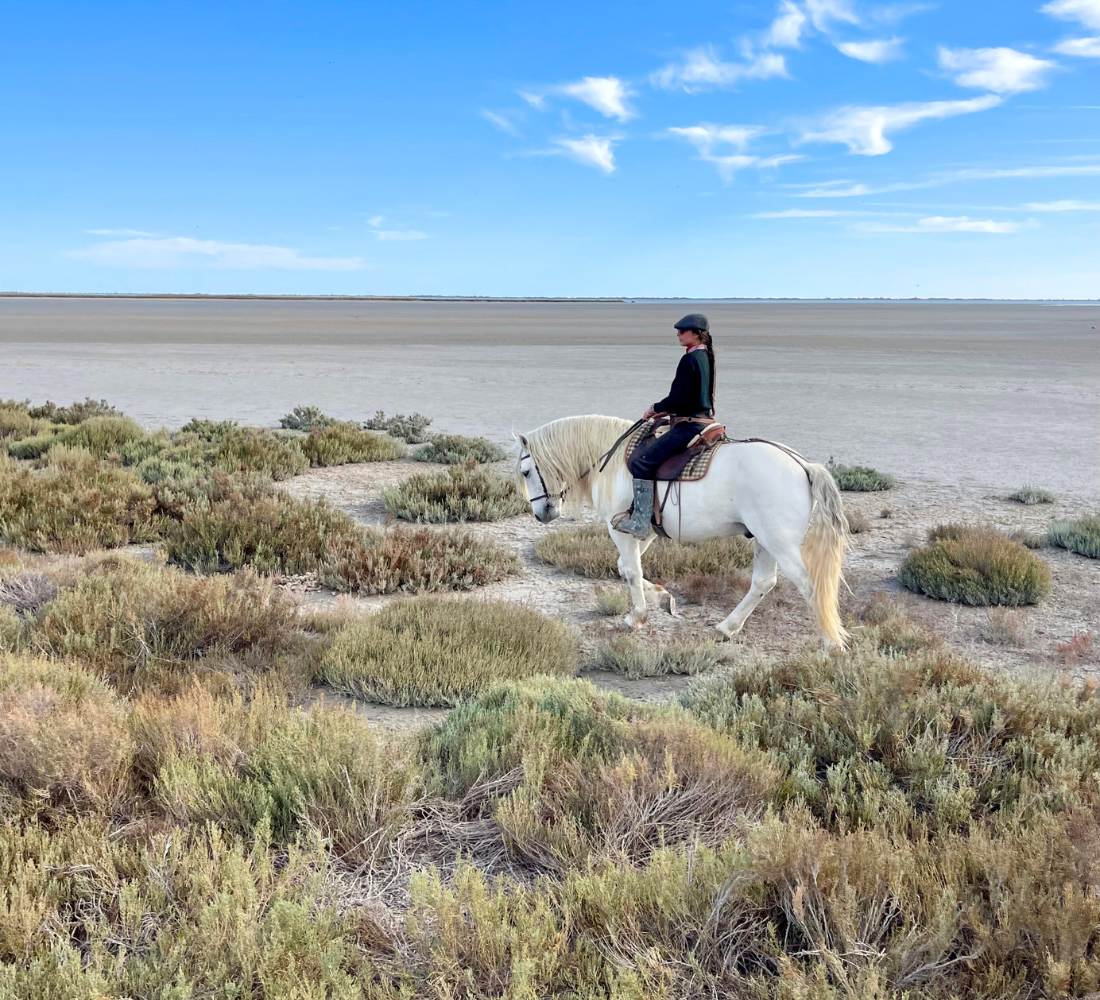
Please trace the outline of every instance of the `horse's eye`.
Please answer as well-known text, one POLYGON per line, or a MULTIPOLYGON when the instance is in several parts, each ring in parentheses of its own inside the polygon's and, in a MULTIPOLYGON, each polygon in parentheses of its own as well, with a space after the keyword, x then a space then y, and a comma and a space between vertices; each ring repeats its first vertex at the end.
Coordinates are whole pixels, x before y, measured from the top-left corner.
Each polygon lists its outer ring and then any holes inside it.
POLYGON ((529 476, 529 471, 525 469, 522 474, 524 478, 530 477, 529 476))

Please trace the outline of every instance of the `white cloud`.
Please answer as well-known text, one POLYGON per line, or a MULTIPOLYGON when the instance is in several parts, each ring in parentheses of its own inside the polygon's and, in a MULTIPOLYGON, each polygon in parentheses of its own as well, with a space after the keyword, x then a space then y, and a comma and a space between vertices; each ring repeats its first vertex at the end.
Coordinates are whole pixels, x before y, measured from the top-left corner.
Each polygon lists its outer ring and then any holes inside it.
POLYGON ((1056 64, 1010 48, 952 49, 941 46, 938 51, 938 60, 941 68, 951 74, 957 85, 1001 93, 1015 93, 1038 89, 1046 83, 1044 76, 1055 68, 1056 64))
POLYGON ((760 219, 810 219, 825 218, 848 217, 865 213, 851 211, 820 209, 785 209, 787 210, 756 213, 753 217, 760 219))
POLYGON ((142 230, 121 228, 117 229, 106 228, 104 229, 91 229, 85 230, 85 234, 106 237, 125 238, 156 238, 159 234, 142 230))
POLYGON ((819 31, 827 33, 834 22, 858 25, 860 21, 848 0, 805 0, 806 11, 815 28, 819 31))
POLYGON ((1091 29, 1100 29, 1100 0, 1053 0, 1041 8, 1042 12, 1061 19, 1076 21, 1091 29))
POLYGON ((681 60, 670 63, 652 75, 651 80, 657 86, 667 89, 682 89, 689 93, 711 88, 732 86, 745 79, 764 79, 787 76, 786 62, 782 53, 764 52, 749 56, 747 61, 739 63, 725 62, 708 46, 686 52, 681 60))
POLYGON ((501 131, 513 136, 517 137, 521 134, 517 126, 507 115, 489 110, 482 110, 480 113, 482 118, 489 122, 501 131))
POLYGON ((537 110, 544 110, 546 106, 545 96, 539 93, 528 91, 517 91, 518 95, 528 104, 537 110))
POLYGON ((1054 50, 1064 55, 1087 58, 1100 58, 1100 37, 1083 37, 1066 39, 1054 46, 1054 50))
POLYGON ((578 139, 562 138, 554 140, 563 153, 580 163, 597 168, 606 173, 611 173, 615 170, 613 147, 615 139, 608 137, 600 137, 590 134, 578 139))
POLYGON ((798 47, 803 32, 807 23, 807 18, 803 10, 790 0, 781 0, 777 13, 764 39, 764 44, 773 47, 798 47))
POLYGON ((804 158, 797 154, 781 154, 763 157, 745 152, 750 141, 769 130, 759 126, 731 125, 718 125, 703 123, 693 126, 668 128, 668 133, 691 143, 696 148, 699 160, 712 164, 717 170, 723 181, 728 183, 738 170, 750 167, 761 169, 773 168, 804 158), (737 153, 721 152, 722 146, 733 146, 737 153))
POLYGON ((68 256, 106 266, 148 269, 174 269, 193 268, 223 270, 353 271, 368 267, 367 262, 361 257, 315 257, 307 256, 292 248, 261 244, 232 243, 183 237, 162 237, 109 240, 84 249, 69 252, 68 256))
POLYGON ((1009 234, 1019 231, 1022 227, 1019 222, 971 218, 967 216, 933 216, 920 219, 914 226, 900 226, 876 223, 860 223, 855 226, 858 230, 869 232, 918 233, 971 233, 997 235, 1009 234))
POLYGON ((1036 202, 1030 203, 1025 206, 1028 210, 1047 213, 1061 213, 1096 212, 1100 211, 1100 202, 1091 202, 1075 200, 1060 200, 1049 202, 1036 202))
POLYGON ((927 102, 884 106, 849 106, 838 109, 825 116, 818 125, 803 132, 801 138, 804 142, 840 143, 847 146, 851 152, 861 155, 883 155, 893 148, 887 137, 888 133, 903 130, 924 121, 941 119, 990 109, 1001 103, 1001 98, 995 95, 986 95, 968 100, 927 102))
POLYGON ((922 2, 898 2, 877 6, 870 9, 869 14, 869 19, 879 24, 894 25, 913 15, 935 9, 938 4, 922 2))
POLYGON ((869 63, 880 64, 888 62, 901 56, 904 39, 894 37, 889 39, 873 40, 857 42, 839 42, 836 47, 839 51, 850 58, 869 63))
POLYGON ((629 88, 617 77, 584 77, 582 80, 555 88, 562 94, 579 100, 606 116, 625 122, 635 114, 627 105, 627 101, 631 95, 629 88))
POLYGON ((848 181, 831 181, 814 184, 796 193, 797 197, 828 198, 843 198, 926 189, 970 181, 1009 179, 1032 179, 1062 177, 1100 176, 1100 164, 1069 164, 1061 165, 1008 168, 967 168, 939 173, 917 181, 906 181, 874 186, 848 181))
POLYGON ((384 229, 385 219, 384 215, 373 215, 368 220, 368 224, 373 234, 377 240, 391 242, 417 241, 429 238, 427 233, 414 229, 384 229))

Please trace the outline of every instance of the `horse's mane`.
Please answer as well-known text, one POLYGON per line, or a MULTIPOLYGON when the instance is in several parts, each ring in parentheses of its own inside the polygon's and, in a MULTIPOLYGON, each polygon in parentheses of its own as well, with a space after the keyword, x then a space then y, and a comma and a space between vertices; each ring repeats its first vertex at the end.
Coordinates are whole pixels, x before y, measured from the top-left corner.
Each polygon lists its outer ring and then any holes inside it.
MULTIPOLYGON (((595 415, 582 415, 561 418, 542 425, 524 436, 528 450, 547 484, 547 488, 553 490, 564 488, 580 498, 592 503, 592 486, 602 476, 596 465, 601 457, 630 425, 630 421, 618 417, 595 415)), ((618 471, 613 458, 606 471, 618 471)))

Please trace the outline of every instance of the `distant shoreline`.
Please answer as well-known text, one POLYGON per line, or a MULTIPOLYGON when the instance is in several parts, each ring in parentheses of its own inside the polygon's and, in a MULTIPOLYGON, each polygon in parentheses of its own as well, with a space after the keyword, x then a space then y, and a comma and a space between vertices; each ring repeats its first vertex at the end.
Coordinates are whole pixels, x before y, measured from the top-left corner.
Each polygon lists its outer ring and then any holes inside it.
POLYGON ((735 303, 819 304, 823 303, 854 304, 1034 304, 1100 306, 1100 299, 1020 299, 911 297, 907 298, 873 297, 844 298, 751 297, 711 298, 674 297, 662 298, 614 296, 596 297, 544 296, 412 295, 306 295, 284 294, 126 293, 32 292, 0 291, 0 299, 54 299, 203 301, 382 302, 434 302, 598 304, 735 303))

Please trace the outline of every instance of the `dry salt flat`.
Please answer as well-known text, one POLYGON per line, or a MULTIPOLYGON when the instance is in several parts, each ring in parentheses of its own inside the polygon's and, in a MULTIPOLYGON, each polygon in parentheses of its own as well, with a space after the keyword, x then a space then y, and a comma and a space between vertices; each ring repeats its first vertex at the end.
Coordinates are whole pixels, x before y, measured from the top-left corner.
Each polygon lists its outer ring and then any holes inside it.
MULTIPOLYGON (((993 669, 1040 672, 1100 681, 1100 642, 1077 662, 1065 662, 1056 647, 1079 632, 1100 632, 1100 562, 1052 547, 1038 550, 1053 572, 1052 593, 1040 606, 1009 610, 1012 638, 994 621, 1000 612, 937 601, 904 590, 896 580, 897 570, 911 547, 922 544, 929 528, 950 521, 991 524, 1010 531, 1044 532, 1050 520, 1080 516, 1083 510, 1075 500, 1028 507, 1006 499, 1002 492, 905 479, 889 492, 844 494, 847 510, 864 514, 869 527, 853 537, 845 572, 851 591, 842 598, 842 612, 855 615, 879 591, 899 601, 910 616, 930 628, 956 650, 993 669)), ((525 515, 493 523, 463 525, 463 530, 513 549, 521 560, 521 574, 478 589, 470 596, 519 602, 572 625, 580 634, 584 651, 591 652, 600 642, 627 632, 618 617, 604 617, 596 609, 596 589, 607 584, 544 564, 534 554, 535 543, 544 533, 592 520, 584 510, 573 510, 548 527, 525 515)), ((364 524, 387 524, 382 490, 435 465, 400 461, 315 469, 278 485, 298 498, 322 498, 364 524)), ((782 655, 816 642, 816 627, 803 601, 791 585, 782 581, 751 615, 742 634, 722 650, 730 662, 758 655, 782 655)), ((710 640, 710 626, 723 617, 746 590, 747 579, 732 592, 728 605, 679 603, 680 619, 654 608, 637 636, 656 642, 710 640)), ((323 689, 314 689, 310 698, 345 704, 390 729, 413 729, 444 717, 446 710, 400 709, 369 704, 323 689)), ((668 700, 694 682, 692 678, 678 676, 632 680, 607 672, 586 671, 581 675, 597 684, 641 700, 668 700)), ((308 589, 299 596, 311 608, 367 613, 401 597, 359 597, 308 589)))

